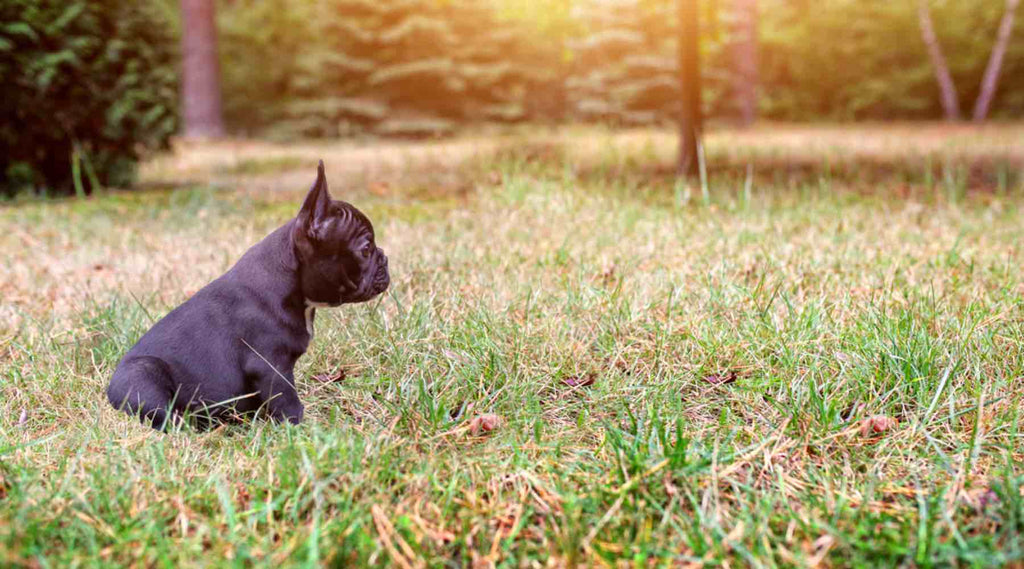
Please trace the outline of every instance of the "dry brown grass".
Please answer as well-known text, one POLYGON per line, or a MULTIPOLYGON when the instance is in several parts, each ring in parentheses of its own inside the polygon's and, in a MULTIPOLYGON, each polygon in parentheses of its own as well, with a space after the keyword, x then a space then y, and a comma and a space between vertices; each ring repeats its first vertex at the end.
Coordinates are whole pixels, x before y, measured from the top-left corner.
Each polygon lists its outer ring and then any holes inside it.
MULTIPOLYGON (((307 184, 308 165, 324 158, 346 186, 394 180, 397 174, 407 174, 409 181, 422 183, 424 175, 449 171, 467 162, 492 160, 494 153, 552 161, 567 159, 579 169, 590 169, 599 164, 634 158, 633 167, 670 166, 676 150, 676 134, 670 130, 607 131, 588 127, 548 131, 512 131, 502 135, 472 136, 432 142, 323 142, 275 143, 246 140, 176 146, 175 152, 149 161, 142 170, 142 183, 178 185, 196 183, 226 184, 258 191, 302 187, 307 184)), ((766 169, 848 164, 889 166, 890 171, 919 170, 929 158, 937 169, 945 160, 955 164, 980 162, 988 166, 1002 162, 1016 169, 1024 168, 1024 125, 1013 123, 978 126, 921 123, 897 124, 806 126, 765 124, 749 130, 710 130, 705 140, 713 169, 722 163, 744 165, 751 162, 766 169)))

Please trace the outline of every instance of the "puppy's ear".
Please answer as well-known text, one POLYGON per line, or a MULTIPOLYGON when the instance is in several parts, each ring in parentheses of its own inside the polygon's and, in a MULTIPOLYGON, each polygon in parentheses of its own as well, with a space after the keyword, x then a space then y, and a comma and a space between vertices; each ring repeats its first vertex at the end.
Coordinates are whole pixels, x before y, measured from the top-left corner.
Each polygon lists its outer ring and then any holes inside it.
POLYGON ((295 236, 296 241, 301 243, 313 241, 317 239, 319 231, 327 217, 331 200, 325 174, 324 162, 320 159, 316 180, 310 190, 296 219, 295 236))

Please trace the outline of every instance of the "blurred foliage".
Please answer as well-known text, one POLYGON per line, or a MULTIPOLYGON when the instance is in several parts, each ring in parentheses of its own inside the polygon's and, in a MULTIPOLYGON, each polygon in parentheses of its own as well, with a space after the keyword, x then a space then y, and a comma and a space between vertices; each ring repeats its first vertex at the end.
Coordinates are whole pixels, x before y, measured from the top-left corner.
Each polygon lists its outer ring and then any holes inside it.
POLYGON ((177 71, 175 67, 175 40, 159 7, 131 0, 4 0, 0 5, 0 128, 0 193, 11 194, 26 187, 54 194, 87 193, 97 185, 121 186, 131 183, 140 153, 165 145, 176 127, 177 71))
POLYGON ((222 4, 220 13, 226 112, 230 123, 241 130, 268 129, 271 135, 336 136, 368 131, 388 135, 416 137, 449 133, 459 123, 470 121, 517 121, 545 114, 543 94, 556 90, 558 67, 543 62, 557 58, 557 49, 544 49, 544 42, 529 41, 531 32, 524 23, 501 17, 490 6, 474 0, 396 0, 385 2, 366 0, 322 0, 304 3, 294 0, 240 0, 222 4))
POLYGON ((597 120, 618 124, 646 124, 668 120, 677 112, 679 92, 673 24, 675 20, 675 0, 658 0, 641 3, 629 0, 580 5, 573 15, 581 24, 581 34, 569 44, 572 55, 571 72, 565 84, 573 113, 583 120, 597 120))
MULTIPOLYGON (((293 135, 337 136, 358 132, 418 136, 444 133, 467 121, 590 120, 626 124, 669 122, 675 111, 675 0, 318 0, 224 0, 219 4, 226 105, 230 123, 238 131, 293 135)), ((760 115, 775 120, 843 120, 941 117, 937 86, 918 30, 917 0, 760 0, 760 115)), ((933 18, 966 108, 972 107, 1004 6, 1004 0, 932 0, 933 18)), ((703 0, 701 15, 705 110, 710 117, 732 117, 735 112, 731 93, 734 8, 731 0, 703 0)), ((993 114, 997 117, 1019 116, 1024 109, 1024 21, 1010 45, 993 114)))
MULTIPOLYGON (((920 33, 916 0, 760 0, 762 111, 768 117, 786 120, 920 119, 942 117, 938 86, 920 33)), ((933 0, 930 4, 938 38, 948 62, 964 109, 972 109, 1005 6, 1004 0, 933 0)), ((998 117, 1020 117, 1024 107, 1024 14, 1018 10, 1016 30, 1005 59, 993 114, 998 117)))

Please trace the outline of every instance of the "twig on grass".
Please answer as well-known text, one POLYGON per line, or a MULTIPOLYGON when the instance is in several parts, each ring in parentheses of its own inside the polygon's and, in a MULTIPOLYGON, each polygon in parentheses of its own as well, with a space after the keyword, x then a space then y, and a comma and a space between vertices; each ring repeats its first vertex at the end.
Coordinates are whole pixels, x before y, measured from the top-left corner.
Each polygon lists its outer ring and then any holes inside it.
POLYGON ((404 569, 411 569, 414 567, 421 567, 426 566, 421 561, 417 561, 415 553, 402 537, 395 532, 395 528, 388 519, 379 505, 375 504, 371 506, 371 511, 374 521, 375 526, 386 549, 394 562, 404 569), (405 556, 396 549, 391 539, 393 536, 400 546, 405 556), (415 565, 410 563, 410 559, 414 561, 415 565))

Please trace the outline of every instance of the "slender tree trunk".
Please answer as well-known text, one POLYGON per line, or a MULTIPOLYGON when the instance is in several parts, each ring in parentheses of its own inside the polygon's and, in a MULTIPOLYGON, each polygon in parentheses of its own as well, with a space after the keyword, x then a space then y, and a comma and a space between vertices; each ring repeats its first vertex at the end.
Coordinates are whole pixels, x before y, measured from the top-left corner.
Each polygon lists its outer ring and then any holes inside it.
POLYGON ((999 29, 995 45, 992 52, 982 80, 981 90, 975 105, 972 119, 977 122, 984 121, 988 114, 997 88, 1003 60, 1012 32, 1015 12, 1021 0, 1006 0, 1006 6, 999 29))
POLYGON ((735 68, 734 88, 737 107, 743 125, 750 126, 757 119, 757 88, 759 80, 758 74, 757 0, 736 0, 737 17, 736 26, 737 39, 734 46, 735 68))
POLYGON ((934 70, 940 90, 941 100, 946 120, 955 121, 960 120, 961 116, 958 98, 955 86, 946 61, 937 38, 928 5, 928 0, 919 0, 919 21, 923 40, 926 45, 934 70))
POLYGON ((181 0, 182 20, 182 100, 185 137, 222 137, 225 132, 222 115, 219 64, 217 49, 214 0, 181 0))
POLYGON ((701 102, 701 88, 698 45, 699 31, 697 0, 677 0, 679 14, 679 71, 681 94, 679 160, 678 168, 680 176, 693 176, 698 174, 698 147, 702 125, 701 102))

